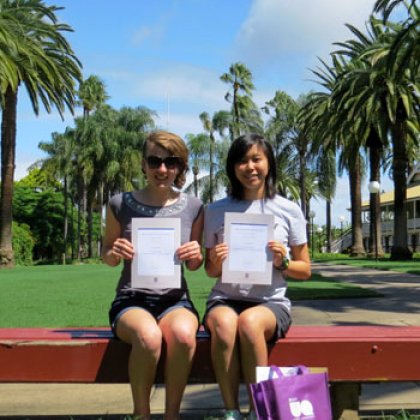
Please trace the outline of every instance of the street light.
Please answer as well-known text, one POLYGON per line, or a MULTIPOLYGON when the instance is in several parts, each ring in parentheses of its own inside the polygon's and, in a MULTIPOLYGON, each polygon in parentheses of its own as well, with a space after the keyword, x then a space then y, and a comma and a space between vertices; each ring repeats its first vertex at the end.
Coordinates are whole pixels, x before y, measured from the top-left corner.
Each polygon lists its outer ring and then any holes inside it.
POLYGON ((322 237, 323 229, 322 227, 318 227, 317 229, 318 237, 318 244, 319 252, 323 252, 322 249, 322 237))
POLYGON ((341 253, 343 253, 343 225, 346 219, 345 220, 345 216, 340 216, 339 218, 340 224, 340 228, 341 246, 341 253))
MULTIPOLYGON (((373 229, 369 229, 373 233, 374 239, 375 255, 375 259, 377 263, 378 260, 378 248, 377 227, 377 221, 376 206, 372 206, 371 202, 370 205, 370 222, 373 229), (373 209, 374 209, 376 217, 373 217, 373 209)), ((380 185, 378 181, 370 181, 368 185, 368 189, 371 196, 370 198, 372 199, 372 194, 376 199, 376 195, 380 190, 380 185)))
POLYGON ((308 214, 311 221, 311 251, 312 257, 313 259, 314 251, 314 219, 316 215, 316 214, 312 209, 308 214))

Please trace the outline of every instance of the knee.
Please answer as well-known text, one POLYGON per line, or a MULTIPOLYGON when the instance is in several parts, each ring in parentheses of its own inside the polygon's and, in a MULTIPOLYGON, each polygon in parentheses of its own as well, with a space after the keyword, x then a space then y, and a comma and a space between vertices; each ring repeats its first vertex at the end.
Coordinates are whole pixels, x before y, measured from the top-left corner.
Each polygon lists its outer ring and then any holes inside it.
POLYGON ((239 317, 238 322, 238 333, 240 337, 241 341, 245 340, 248 342, 253 342, 259 337, 264 335, 264 330, 257 320, 259 319, 250 312, 244 311, 239 317))
POLYGON ((162 344, 162 334, 159 328, 158 327, 154 328, 149 328, 146 330, 135 330, 133 333, 132 348, 139 348, 148 350, 152 352, 159 352, 161 348, 162 344))
POLYGON ((209 315, 209 318, 207 323, 210 330, 212 339, 215 339, 220 342, 225 343, 230 342, 236 340, 237 330, 237 314, 232 315, 224 313, 223 316, 213 316, 209 315))
POLYGON ((178 324, 173 326, 172 333, 173 339, 177 344, 189 349, 195 348, 196 344, 196 338, 197 328, 187 323, 183 324, 178 324))

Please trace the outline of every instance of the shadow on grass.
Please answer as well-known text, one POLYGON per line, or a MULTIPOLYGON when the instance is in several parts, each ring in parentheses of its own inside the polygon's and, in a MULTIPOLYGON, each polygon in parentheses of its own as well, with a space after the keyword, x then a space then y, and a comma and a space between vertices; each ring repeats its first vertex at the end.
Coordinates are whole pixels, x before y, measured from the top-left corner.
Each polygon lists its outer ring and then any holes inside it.
POLYGON ((332 299, 370 298, 375 298, 382 297, 384 296, 380 293, 367 287, 361 287, 342 281, 338 281, 334 278, 324 277, 318 274, 313 273, 310 281, 303 281, 288 279, 287 297, 292 300, 309 300, 332 299))

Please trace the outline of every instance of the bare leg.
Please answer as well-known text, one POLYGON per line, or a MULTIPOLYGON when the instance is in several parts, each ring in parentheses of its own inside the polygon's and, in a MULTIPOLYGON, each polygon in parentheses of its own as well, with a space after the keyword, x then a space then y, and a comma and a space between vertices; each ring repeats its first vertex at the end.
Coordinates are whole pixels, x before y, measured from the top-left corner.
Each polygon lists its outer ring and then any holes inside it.
POLYGON ((224 306, 218 306, 210 311, 206 318, 207 325, 211 333, 211 351, 213 367, 219 386, 226 410, 233 410, 239 408, 239 401, 238 396, 239 392, 240 376, 239 353, 237 339, 237 329, 238 317, 235 311, 228 307, 224 306))
POLYGON ((133 400, 134 408, 133 414, 138 418, 145 419, 150 419, 150 395, 155 379, 157 365, 161 354, 162 338, 162 333, 153 316, 143 309, 136 308, 129 310, 122 315, 117 325, 117 334, 120 339, 132 345, 128 368, 133 400))
POLYGON ((184 308, 180 308, 171 311, 162 318, 159 323, 166 346, 165 375, 166 390, 165 413, 165 420, 172 420, 179 419, 179 414, 181 402, 188 379, 196 346, 196 335, 198 327, 198 321, 195 315, 190 311, 184 308))
POLYGON ((276 320, 275 316, 268 308, 261 306, 255 306, 244 311, 240 314, 238 322, 238 330, 240 342, 241 354, 241 365, 245 383, 248 385, 248 390, 251 407, 254 405, 250 394, 249 384, 254 383, 256 379, 255 372, 256 366, 266 366, 268 362, 267 340, 273 336, 276 328, 276 320))

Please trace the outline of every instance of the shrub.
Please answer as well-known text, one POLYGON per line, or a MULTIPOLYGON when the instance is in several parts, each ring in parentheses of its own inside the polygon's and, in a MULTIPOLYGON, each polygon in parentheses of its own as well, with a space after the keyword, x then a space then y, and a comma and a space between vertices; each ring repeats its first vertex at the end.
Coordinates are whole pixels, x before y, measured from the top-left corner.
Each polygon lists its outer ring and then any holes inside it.
POLYGON ((15 264, 20 265, 32 265, 33 263, 32 257, 35 241, 30 230, 29 226, 26 224, 19 224, 13 221, 12 228, 12 245, 14 253, 15 264))

